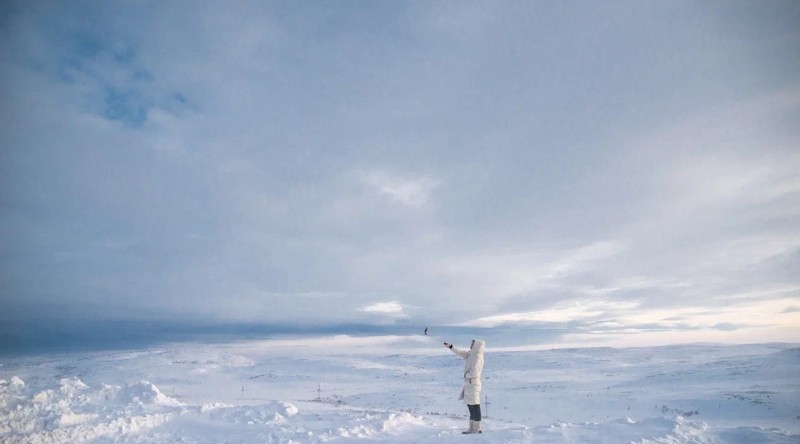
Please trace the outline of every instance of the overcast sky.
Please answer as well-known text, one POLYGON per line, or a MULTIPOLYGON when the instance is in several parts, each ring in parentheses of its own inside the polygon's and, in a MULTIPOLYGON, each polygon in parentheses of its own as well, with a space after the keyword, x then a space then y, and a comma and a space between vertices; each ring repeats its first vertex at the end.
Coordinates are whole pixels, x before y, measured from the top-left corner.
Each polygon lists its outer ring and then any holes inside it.
POLYGON ((60 2, 20 1, 0 5, 0 249, 0 322, 33 325, 32 320, 156 320, 206 323, 393 324, 562 326, 576 339, 660 332, 682 338, 800 341, 800 26, 800 3, 795 1, 435 2, 346 1, 338 2, 60 2))

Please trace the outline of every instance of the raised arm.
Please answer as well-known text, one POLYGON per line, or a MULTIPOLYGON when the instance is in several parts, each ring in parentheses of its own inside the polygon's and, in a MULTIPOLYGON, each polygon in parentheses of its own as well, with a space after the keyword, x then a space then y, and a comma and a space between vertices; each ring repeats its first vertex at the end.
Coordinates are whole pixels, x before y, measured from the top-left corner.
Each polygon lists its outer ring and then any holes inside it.
POLYGON ((463 350, 456 347, 452 344, 446 342, 445 341, 444 346, 448 348, 456 354, 461 357, 465 359, 467 359, 468 355, 469 355, 469 351, 463 350))

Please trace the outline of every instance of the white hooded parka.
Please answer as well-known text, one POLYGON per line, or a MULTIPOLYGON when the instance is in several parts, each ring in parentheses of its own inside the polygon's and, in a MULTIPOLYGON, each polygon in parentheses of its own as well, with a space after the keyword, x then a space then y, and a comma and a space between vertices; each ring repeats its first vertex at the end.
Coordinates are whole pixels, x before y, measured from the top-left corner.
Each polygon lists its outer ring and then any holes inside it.
POLYGON ((453 346, 451 350, 458 355, 466 360, 464 370, 464 386, 461 395, 458 399, 463 399, 467 405, 473 405, 480 404, 481 376, 484 363, 484 358, 485 342, 480 339, 476 339, 470 350, 463 350, 453 346))

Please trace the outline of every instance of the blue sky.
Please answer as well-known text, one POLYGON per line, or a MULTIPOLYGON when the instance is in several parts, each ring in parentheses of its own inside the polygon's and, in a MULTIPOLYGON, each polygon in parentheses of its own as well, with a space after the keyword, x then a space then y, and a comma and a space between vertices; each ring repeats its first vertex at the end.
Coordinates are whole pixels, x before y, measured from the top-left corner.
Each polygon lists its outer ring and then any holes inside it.
POLYGON ((800 6, 795 2, 346 2, 9 2, 0 8, 0 126, 1 321, 9 330, 94 321, 150 321, 206 324, 389 325, 436 325, 557 329, 565 333, 554 342, 715 340, 719 341, 800 340, 800 35, 800 6))

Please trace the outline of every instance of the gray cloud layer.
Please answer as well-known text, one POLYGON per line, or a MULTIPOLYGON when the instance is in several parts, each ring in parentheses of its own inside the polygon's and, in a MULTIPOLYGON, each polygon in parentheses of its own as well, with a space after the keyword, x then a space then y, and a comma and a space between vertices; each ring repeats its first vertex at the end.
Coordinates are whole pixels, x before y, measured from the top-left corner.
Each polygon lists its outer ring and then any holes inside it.
POLYGON ((378 2, 261 4, 244 2, 18 3, 3 7, 1 24, 2 127, 0 160, 3 318, 8 322, 30 319, 175 319, 223 322, 396 322, 404 320, 475 325, 511 322, 587 322, 616 331, 650 325, 679 329, 717 326, 796 325, 800 277, 800 82, 798 6, 795 2, 657 3, 392 3, 378 2), (761 313, 749 321, 742 313, 761 313))

